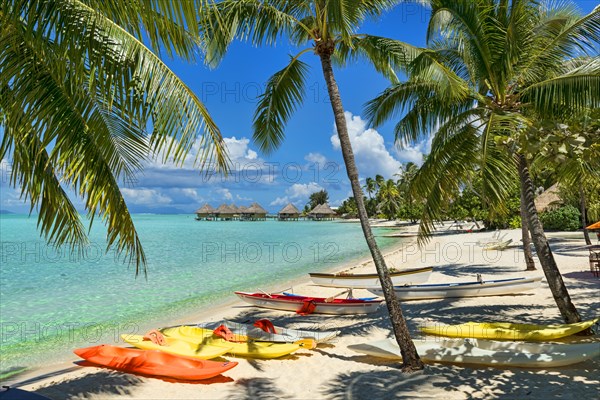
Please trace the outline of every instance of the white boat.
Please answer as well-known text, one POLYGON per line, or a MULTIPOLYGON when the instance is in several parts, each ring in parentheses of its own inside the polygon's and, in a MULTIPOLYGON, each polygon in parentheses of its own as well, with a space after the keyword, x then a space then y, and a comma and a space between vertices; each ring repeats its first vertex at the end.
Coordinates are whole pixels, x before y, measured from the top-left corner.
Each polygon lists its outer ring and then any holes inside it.
MULTIPOLYGON (((408 285, 406 286, 394 286, 394 290, 399 300, 441 299, 446 298, 479 297, 486 296, 509 295, 531 290, 538 288, 541 284, 542 277, 536 277, 532 278, 515 278, 496 280, 439 284, 408 285)), ((370 288, 369 291, 378 296, 383 296, 383 291, 379 288, 370 288)))
MULTIPOLYGON (((500 367, 515 367, 538 368, 557 367, 575 364, 600 355, 600 342, 573 344, 534 343, 522 342, 493 341, 481 339, 446 339, 423 342, 415 342, 416 349, 421 359, 427 363, 444 363, 467 364, 500 367)), ((400 350, 395 340, 390 339, 348 346, 350 350, 363 354, 390 359, 401 359, 400 350)))
MULTIPOLYGON (((313 283, 317 285, 329 287, 338 287, 358 289, 381 288, 379 277, 377 273, 365 274, 339 274, 317 273, 309 273, 313 283)), ((396 272, 390 272, 390 276, 392 280, 393 285, 416 284, 426 282, 429 278, 433 269, 431 266, 424 268, 419 268, 396 272)))
POLYGON ((233 321, 225 320, 222 322, 207 324, 198 324, 199 327, 210 329, 215 329, 222 324, 229 328, 234 335, 247 336, 255 340, 278 342, 295 342, 304 339, 312 339, 319 343, 324 343, 330 341, 341 333, 338 331, 321 331, 298 329, 293 329, 277 326, 273 326, 275 331, 274 333, 263 330, 250 323, 241 323, 233 321))
POLYGON ((375 312, 384 300, 323 298, 293 295, 258 293, 235 292, 236 295, 246 302, 255 306, 272 309, 295 312, 301 314, 309 314, 313 313, 338 315, 367 314, 375 312))

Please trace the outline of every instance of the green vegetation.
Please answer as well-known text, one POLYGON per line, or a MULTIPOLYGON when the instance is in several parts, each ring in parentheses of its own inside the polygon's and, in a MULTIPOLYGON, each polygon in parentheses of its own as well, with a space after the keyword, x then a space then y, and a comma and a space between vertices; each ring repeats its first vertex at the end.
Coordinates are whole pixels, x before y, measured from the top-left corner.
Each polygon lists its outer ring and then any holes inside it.
POLYGON ((540 213, 540 220, 546 230, 555 230, 574 231, 580 229, 580 218, 581 214, 577 208, 569 205, 567 206, 561 207, 555 210, 547 211, 540 213))

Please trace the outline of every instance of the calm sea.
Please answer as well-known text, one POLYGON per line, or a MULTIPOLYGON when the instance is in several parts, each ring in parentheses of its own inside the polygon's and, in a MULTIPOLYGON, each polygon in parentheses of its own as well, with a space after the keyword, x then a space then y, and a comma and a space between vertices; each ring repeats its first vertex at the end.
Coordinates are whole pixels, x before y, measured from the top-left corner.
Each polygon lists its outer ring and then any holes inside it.
MULTIPOLYGON (((234 290, 254 291, 303 276, 308 272, 330 269, 341 263, 367 255, 368 251, 359 224, 336 222, 281 222, 195 221, 191 215, 138 215, 134 217, 148 260, 148 275, 135 276, 133 267, 129 267, 112 252, 105 253, 104 227, 97 223, 90 234, 91 243, 82 250, 82 256, 49 246, 38 236, 35 217, 0 215, 0 378, 9 371, 40 365, 65 357, 74 348, 100 342, 115 341, 121 333, 132 333, 195 312, 231 297, 234 290)), ((381 247, 387 247, 395 243, 398 239, 377 237, 381 247)))

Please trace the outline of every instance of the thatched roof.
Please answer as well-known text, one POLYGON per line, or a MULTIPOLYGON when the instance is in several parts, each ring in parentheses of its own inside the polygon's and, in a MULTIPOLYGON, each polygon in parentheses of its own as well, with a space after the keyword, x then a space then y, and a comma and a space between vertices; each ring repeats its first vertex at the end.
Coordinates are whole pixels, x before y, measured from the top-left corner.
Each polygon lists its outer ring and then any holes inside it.
POLYGON ((242 213, 247 212, 245 211, 249 208, 245 206, 239 206, 238 209, 238 211, 242 213))
POLYGON ((197 210, 194 212, 197 214, 207 214, 214 213, 215 211, 215 209, 207 203, 205 204, 197 210))
POLYGON ((535 202, 536 211, 541 212, 551 210, 556 208, 562 205, 563 203, 562 199, 559 196, 559 191, 558 184, 555 184, 536 197, 535 202))
POLYGON ((250 205, 244 212, 248 214, 267 214, 267 211, 261 206, 257 203, 254 203, 250 205))
POLYGON ((336 213, 330 207, 327 203, 319 205, 318 205, 308 214, 314 214, 312 215, 318 214, 327 215, 327 214, 331 215, 335 215, 336 213))
POLYGON ((241 212, 240 208, 239 208, 234 204, 233 203, 229 206, 230 208, 234 213, 238 213, 241 212))
POLYGON ((217 208, 216 213, 221 214, 234 214, 237 212, 236 210, 231 208, 229 205, 226 204, 222 204, 217 208))
POLYGON ((290 203, 284 207, 284 208, 280 210, 278 214, 298 214, 301 212, 291 203, 290 203))

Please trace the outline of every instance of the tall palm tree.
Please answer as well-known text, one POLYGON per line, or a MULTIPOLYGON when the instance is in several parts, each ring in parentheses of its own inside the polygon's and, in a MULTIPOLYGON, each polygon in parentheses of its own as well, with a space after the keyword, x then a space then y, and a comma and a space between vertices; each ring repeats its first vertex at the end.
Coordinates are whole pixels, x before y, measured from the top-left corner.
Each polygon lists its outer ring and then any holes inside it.
POLYGON ((370 199, 372 198, 372 194, 376 191, 376 184, 374 179, 370 177, 367 177, 365 181, 365 185, 364 187, 370 199))
POLYGON ((408 80, 390 87, 368 105, 368 113, 375 126, 402 111, 407 111, 395 127, 398 142, 416 140, 439 127, 433 141, 431 154, 419 172, 415 187, 428 197, 421 225, 423 235, 428 233, 448 193, 452 193, 477 165, 483 176, 484 194, 491 206, 500 207, 508 194, 514 175, 518 172, 527 213, 528 225, 539 259, 556 302, 564 320, 569 323, 579 321, 580 317, 569 296, 545 236, 534 205, 534 192, 529 172, 529 159, 535 153, 538 137, 544 133, 535 129, 537 120, 560 118, 600 104, 600 58, 597 53, 600 40, 600 6, 588 15, 582 16, 573 4, 534 0, 431 0, 432 12, 428 30, 428 47, 415 57, 407 68, 408 80))
POLYGON ((394 81, 398 81, 393 70, 404 61, 406 52, 412 51, 412 47, 390 39, 363 34, 356 34, 356 29, 366 18, 378 16, 395 5, 398 1, 372 0, 315 0, 286 1, 282 0, 227 0, 215 4, 215 21, 204 34, 211 61, 218 62, 232 39, 237 38, 248 40, 257 46, 274 44, 285 36, 296 46, 305 48, 290 58, 289 64, 272 76, 269 80, 257 106, 253 127, 255 141, 263 152, 271 152, 281 144, 285 135, 285 124, 304 98, 308 65, 300 60, 302 55, 312 53, 319 57, 323 75, 326 83, 344 160, 357 206, 363 232, 380 278, 395 335, 401 350, 404 370, 409 371, 423 368, 407 328, 400 305, 396 297, 385 261, 376 243, 369 223, 344 113, 344 109, 334 74, 333 61, 342 66, 350 59, 360 57, 370 62, 375 68, 394 81))
POLYGON ((383 183, 379 189, 377 196, 378 206, 383 214, 390 220, 394 219, 396 216, 400 206, 401 196, 396 182, 391 179, 389 179, 383 183))
POLYGON ((147 158, 158 156, 181 164, 194 143, 200 143, 198 163, 212 162, 224 169, 228 162, 220 133, 205 107, 196 96, 141 40, 144 36, 156 50, 194 60, 199 50, 198 17, 193 2, 159 2, 148 0, 129 2, 110 0, 0 0, 0 122, 4 133, 0 149, 0 158, 12 161, 11 185, 21 188, 23 197, 39 212, 38 227, 49 242, 81 249, 87 240, 86 231, 78 213, 67 193, 71 191, 82 197, 91 222, 98 214, 107 225, 107 242, 135 263, 137 273, 145 264, 144 252, 132 219, 119 187, 119 182, 133 180, 147 158))

